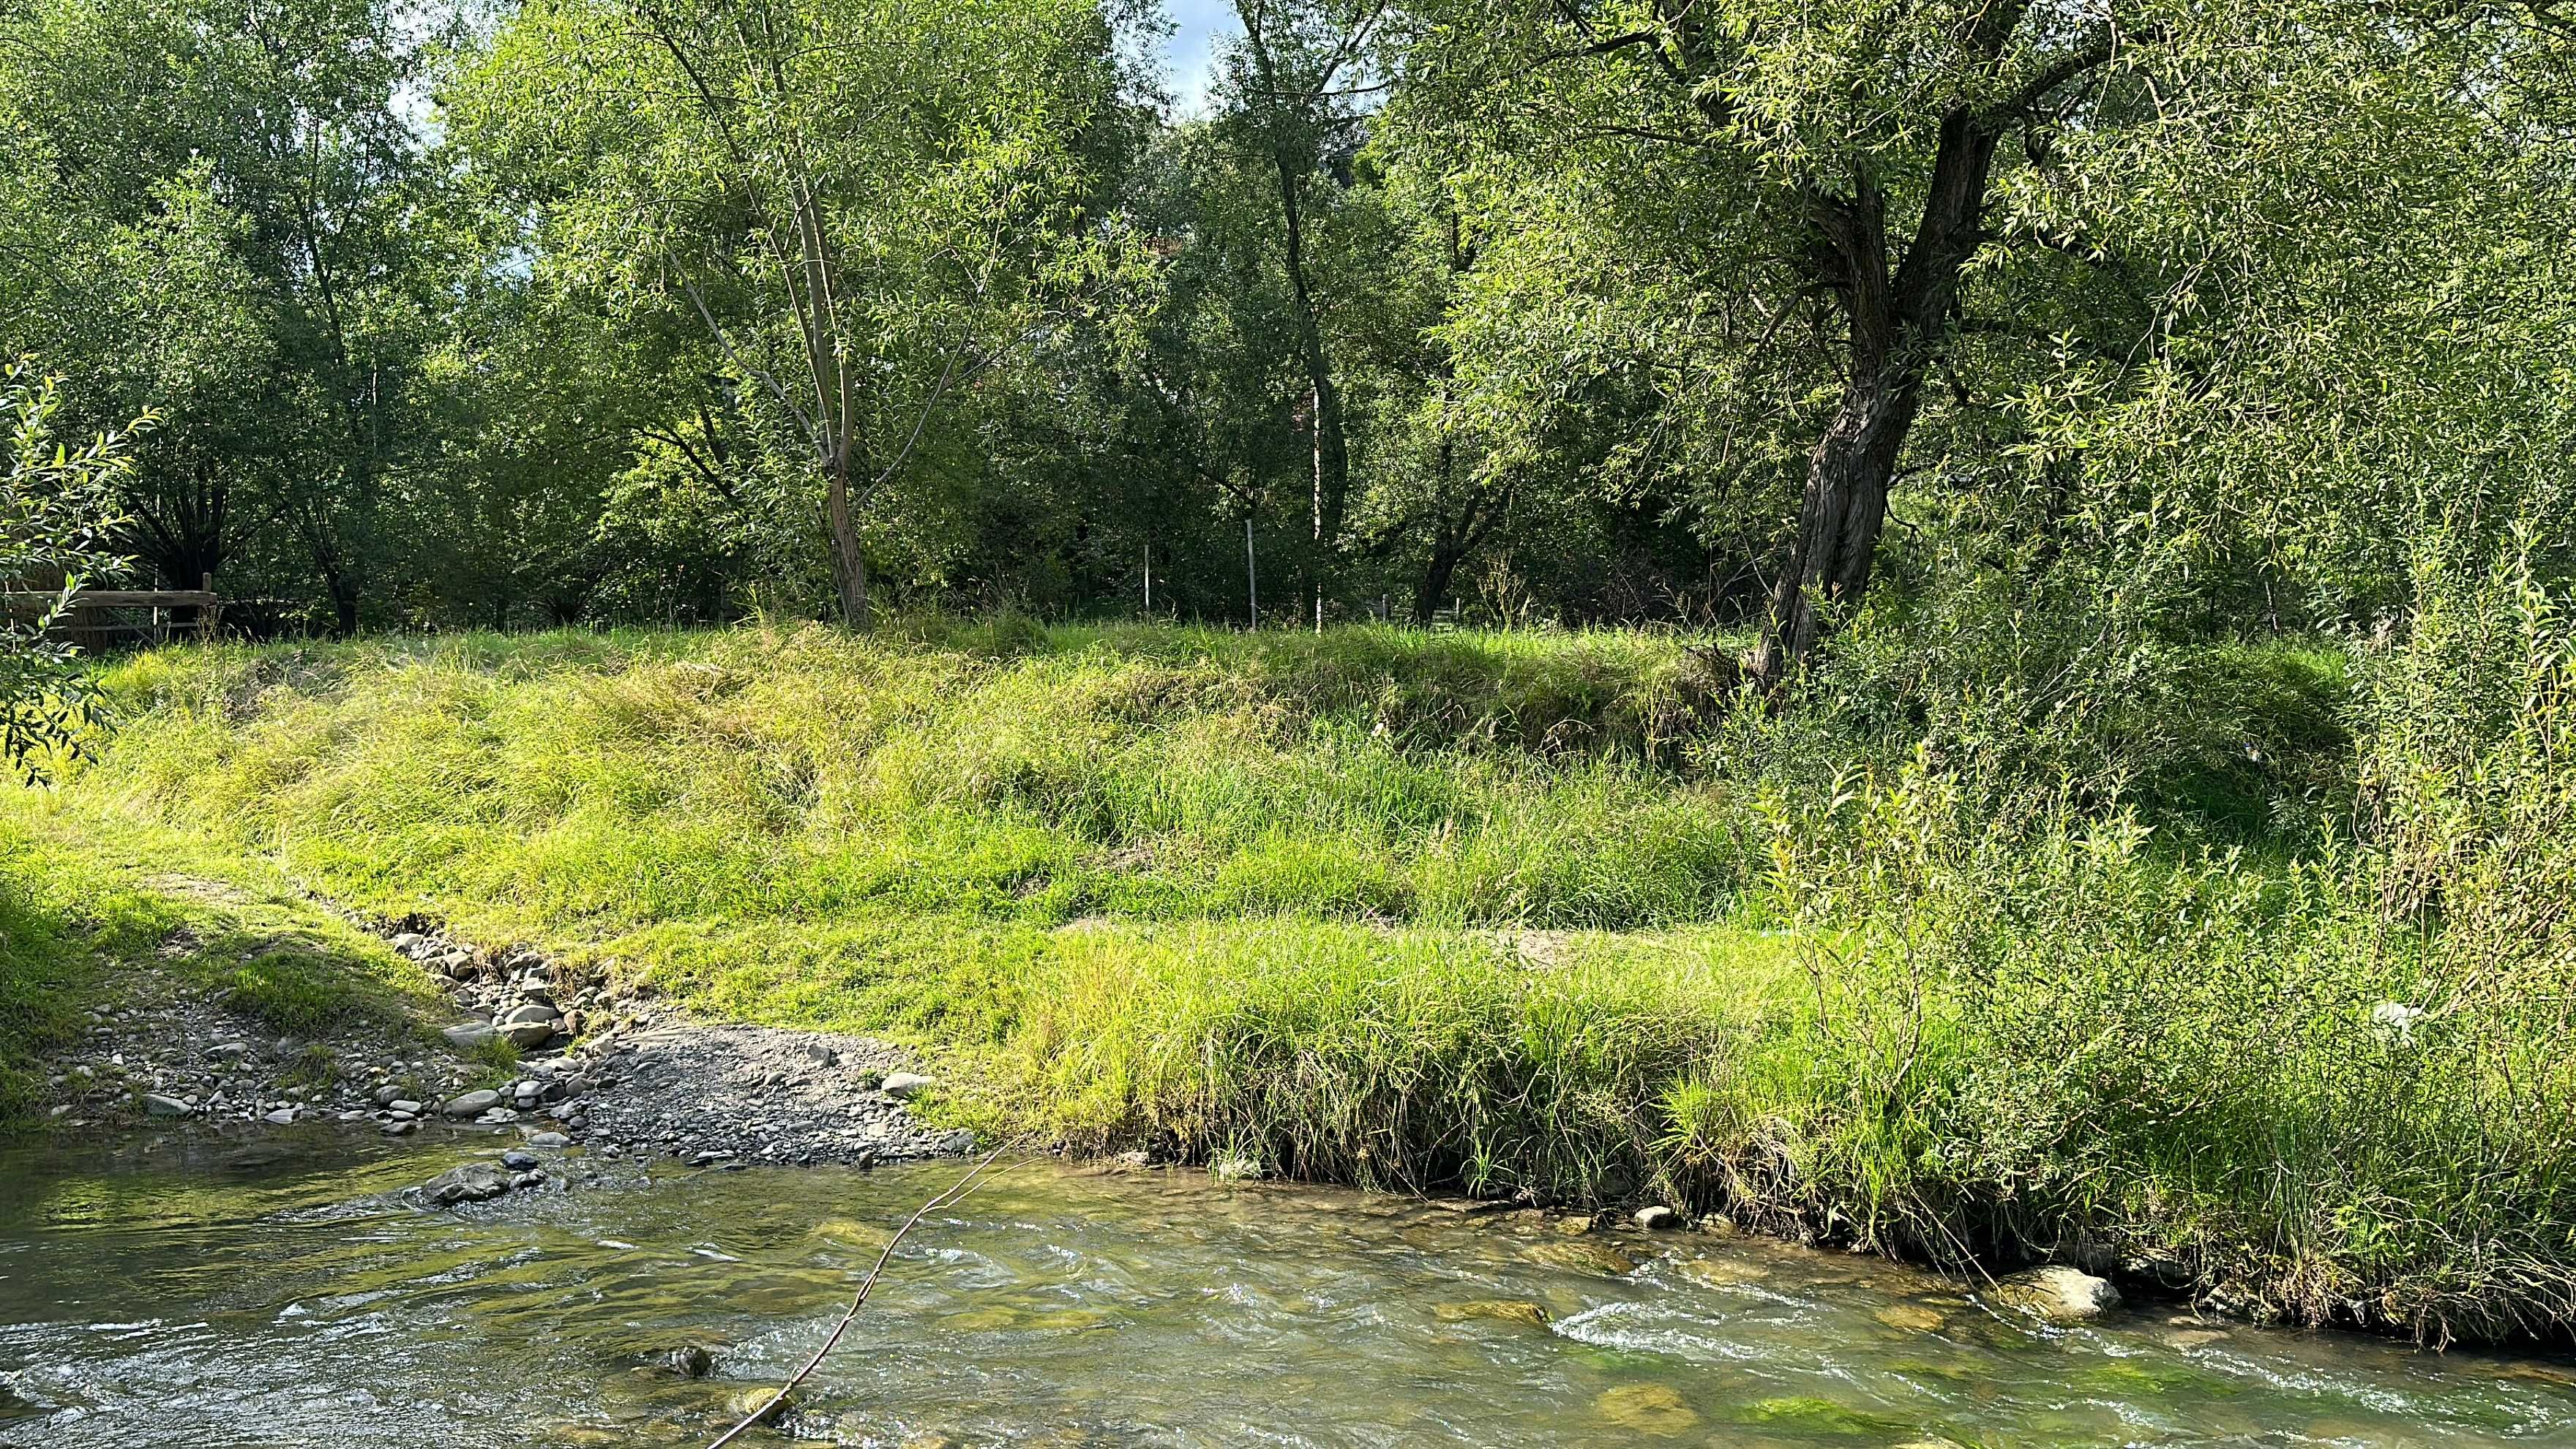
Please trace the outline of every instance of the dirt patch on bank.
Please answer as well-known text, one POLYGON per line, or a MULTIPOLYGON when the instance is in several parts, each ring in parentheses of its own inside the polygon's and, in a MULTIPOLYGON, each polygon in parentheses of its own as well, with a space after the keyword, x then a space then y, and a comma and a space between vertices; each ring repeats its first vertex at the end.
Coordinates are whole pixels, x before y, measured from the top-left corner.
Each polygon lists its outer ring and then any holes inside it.
MULTIPOLYGON (((605 1156, 667 1156, 698 1165, 853 1163, 959 1154, 974 1147, 973 1134, 925 1125, 906 1106, 937 1087, 902 1050, 862 1036, 693 1021, 668 1003, 571 970, 529 947, 477 948, 416 921, 370 922, 316 901, 378 936, 443 982, 452 1017, 360 1021, 310 1038, 277 1035, 237 1009, 234 992, 191 985, 175 967, 203 944, 187 926, 124 975, 119 1001, 90 1011, 85 1035, 50 1061, 47 1119, 57 1130, 93 1129, 135 1119, 272 1129, 322 1122, 370 1126, 388 1136, 458 1130, 514 1135, 542 1148, 580 1144, 605 1156), (521 1053, 515 1065, 494 1041, 507 1040, 521 1053)), ((216 907, 247 897, 225 883, 163 876, 151 888, 216 907)))

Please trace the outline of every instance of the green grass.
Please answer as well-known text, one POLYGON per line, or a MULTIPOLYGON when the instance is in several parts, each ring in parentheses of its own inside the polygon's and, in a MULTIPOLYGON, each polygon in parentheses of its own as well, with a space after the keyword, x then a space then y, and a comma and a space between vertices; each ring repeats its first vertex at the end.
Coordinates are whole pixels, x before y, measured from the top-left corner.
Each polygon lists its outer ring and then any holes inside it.
MULTIPOLYGON (((306 899, 274 866, 149 821, 99 814, 74 801, 18 789, 0 793, 0 1135, 34 1126, 44 1096, 39 1059, 78 1040, 91 1008, 149 1004, 151 994, 175 988, 223 995, 229 1012, 273 1034, 308 1036, 354 1026, 423 1031, 448 1015, 435 982, 373 938, 306 899)), ((319 1059, 298 1062, 296 1080, 309 1084, 327 1069, 319 1059)))
MULTIPOLYGON (((40 1054, 75 1041, 84 1023, 80 1008, 94 993, 99 960, 84 932, 67 921, 48 889, 57 874, 42 843, 17 821, 0 818, 0 1129, 26 1121, 41 1100, 43 1082, 37 1074, 40 1054)), ((104 935, 105 921, 92 929, 104 935)))
MULTIPOLYGON (((2576 1322, 2576 1045, 2545 968, 2460 955, 2437 925, 2387 912, 2375 855, 2313 829, 2323 801, 2352 796, 2341 656, 2311 647, 2222 648, 2196 675, 2226 702, 2203 769, 2186 750, 2142 816, 2083 792, 1964 780, 1912 741, 1820 733, 1811 717, 1726 711, 1678 642, 1644 635, 1232 634, 917 622, 864 639, 825 629, 421 639, 156 652, 104 671, 122 733, 62 797, 84 820, 142 822, 242 870, 274 870, 385 916, 424 911, 485 942, 537 941, 730 1017, 878 1032, 938 1053, 961 1085, 941 1109, 981 1127, 1086 1147, 1156 1139, 1193 1155, 1244 1154, 1300 1176, 1610 1204, 1657 1197, 1784 1232, 1956 1264, 2056 1257, 2151 1277, 2265 1318, 2363 1322, 2439 1336, 2567 1335, 2576 1322), (2438 1006, 2417 1040, 2390 1042, 2369 1016, 2385 1002, 2438 1006)), ((295 963, 252 961, 294 1011, 295 963)))
POLYGON ((1226 635, 1074 632, 1039 652, 996 658, 957 648, 873 645, 806 630, 795 634, 485 639, 145 657, 108 674, 132 721, 107 786, 164 814, 192 813, 374 902, 492 901, 506 932, 576 920, 592 931, 690 919, 815 919, 871 912, 949 912, 1053 926, 1090 913, 1153 919, 1287 915, 1416 924, 1628 930, 1707 920, 1725 907, 1749 859, 1731 813, 1707 809, 1656 760, 1658 720, 1686 707, 1675 682, 1681 651, 1622 636, 1553 644, 1369 631, 1256 652, 1226 635))

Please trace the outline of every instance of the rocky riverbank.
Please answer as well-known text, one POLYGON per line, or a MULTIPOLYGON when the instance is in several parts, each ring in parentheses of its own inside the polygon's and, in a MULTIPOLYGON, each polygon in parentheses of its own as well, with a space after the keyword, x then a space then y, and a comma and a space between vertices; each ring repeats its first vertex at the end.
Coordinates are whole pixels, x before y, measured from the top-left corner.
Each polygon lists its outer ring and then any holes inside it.
MULTIPOLYGON (((92 1129, 138 1118, 262 1129, 326 1121, 400 1137, 427 1131, 508 1134, 538 1149, 581 1145, 603 1156, 671 1156, 693 1165, 880 1161, 961 1153, 974 1145, 972 1135, 923 1125, 905 1105, 937 1087, 901 1051, 866 1037, 691 1022, 661 1003, 567 968, 526 946, 482 950, 407 920, 379 931, 394 949, 445 980, 458 1020, 363 1024, 309 1040, 254 1031, 225 990, 201 991, 145 968, 121 1004, 93 1009, 86 1037, 51 1063, 49 1120, 62 1130, 92 1129)), ((448 1200, 494 1195, 481 1179, 448 1200)), ((171 940, 165 957, 196 949, 196 941, 171 940)))

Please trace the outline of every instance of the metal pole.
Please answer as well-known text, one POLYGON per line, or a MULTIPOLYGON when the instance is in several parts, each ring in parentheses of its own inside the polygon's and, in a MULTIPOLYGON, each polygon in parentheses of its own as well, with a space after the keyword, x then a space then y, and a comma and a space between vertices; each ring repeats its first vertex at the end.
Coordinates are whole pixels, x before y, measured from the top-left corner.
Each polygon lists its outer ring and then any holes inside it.
POLYGON ((1151 549, 1149 541, 1144 547, 1143 564, 1144 594, 1144 612, 1149 619, 1153 612, 1151 566, 1151 549))

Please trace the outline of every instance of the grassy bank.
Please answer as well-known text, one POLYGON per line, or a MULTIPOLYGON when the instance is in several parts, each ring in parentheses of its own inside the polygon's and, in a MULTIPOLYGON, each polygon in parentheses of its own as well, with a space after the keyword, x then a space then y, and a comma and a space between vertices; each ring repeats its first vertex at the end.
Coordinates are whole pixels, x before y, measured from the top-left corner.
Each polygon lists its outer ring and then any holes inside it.
POLYGON ((1678 645, 1636 636, 1235 635, 995 626, 852 638, 828 630, 462 638, 160 652, 106 671, 123 730, 56 808, 170 829, 387 915, 428 911, 475 939, 540 941, 732 1016, 888 1033, 945 1055, 982 1087, 947 1106, 981 1123, 1089 1146, 1151 1137, 1304 1175, 1610 1202, 1662 1197, 1773 1229, 1954 1263, 2052 1256, 2154 1277, 2255 1316, 2363 1322, 2439 1336, 2565 1335, 2576 1322, 2576 1128, 2566 1016, 2541 977, 2468 958, 2380 909, 2377 868, 2331 840, 2275 838, 2245 856, 2212 851, 2176 803, 2157 816, 1965 781, 1917 749, 1730 716, 1678 645))
POLYGON ((90 1025, 89 1011, 156 1004, 153 997, 173 989, 222 994, 235 1015, 273 1035, 315 1036, 358 1024, 413 1030, 445 1022, 448 1014, 435 983, 380 942, 308 899, 273 863, 214 841, 120 813, 86 810, 79 801, 0 791, 0 1136, 35 1125, 47 1094, 40 1063, 78 1041, 90 1025))

